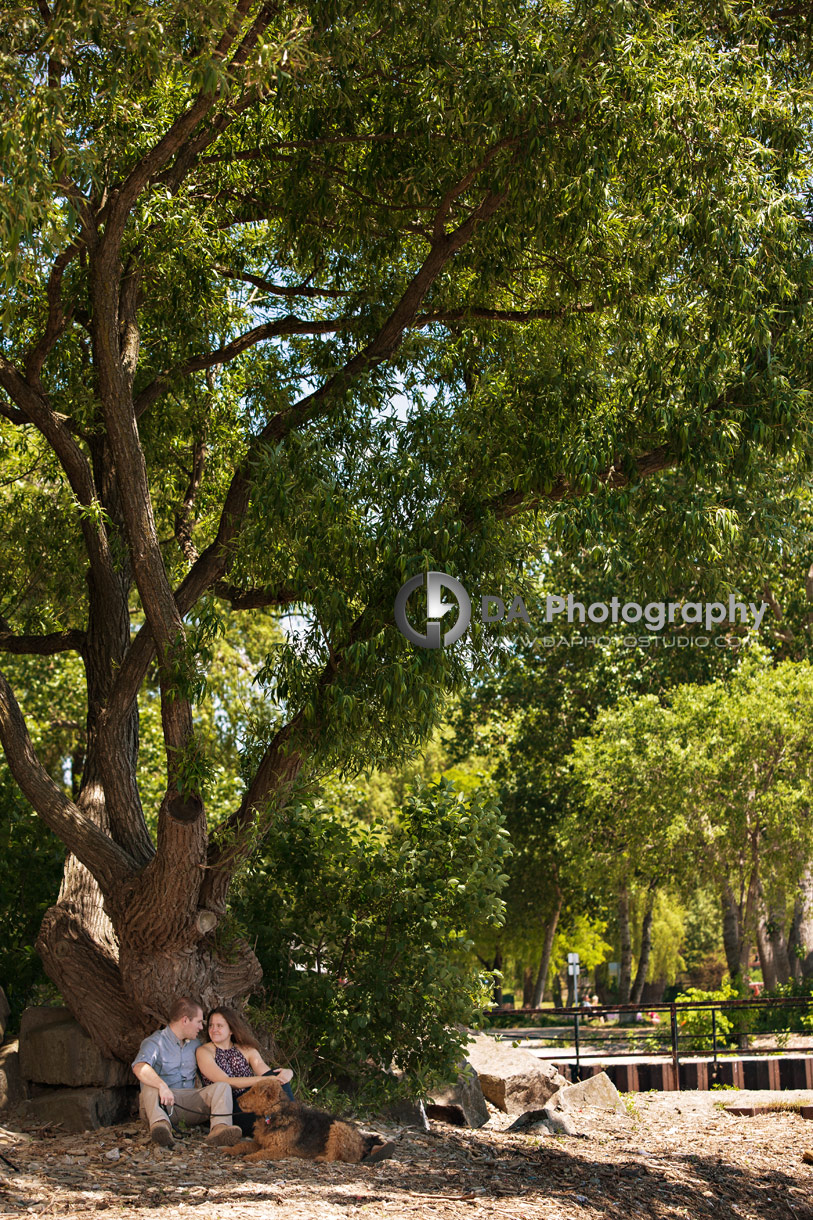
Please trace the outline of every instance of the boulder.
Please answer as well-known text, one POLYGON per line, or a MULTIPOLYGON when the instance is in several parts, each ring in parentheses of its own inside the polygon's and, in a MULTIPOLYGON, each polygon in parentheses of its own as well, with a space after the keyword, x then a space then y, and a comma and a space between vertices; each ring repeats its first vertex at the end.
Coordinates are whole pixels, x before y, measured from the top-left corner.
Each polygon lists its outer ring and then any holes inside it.
POLYGON ((477 1073, 470 1064, 464 1063, 456 1082, 446 1087, 434 1091, 426 1104, 427 1116, 461 1126, 479 1128, 489 1121, 489 1114, 477 1073))
POLYGON ((510 1114, 523 1114, 529 1111, 542 1109, 550 1098, 568 1083, 554 1066, 538 1059, 531 1052, 515 1048, 483 1034, 473 1037, 466 1048, 466 1058, 478 1076, 485 1099, 499 1109, 510 1114))
POLYGON ((10 1014, 10 1006, 4 990, 0 985, 0 1043, 2 1043, 10 1014))
POLYGON ((10 1109, 18 1104, 27 1095, 20 1068, 19 1055, 19 1045, 17 1041, 12 1041, 0 1047, 0 1110, 10 1109))
POLYGON ((20 1065, 23 1078, 36 1083, 58 1086, 114 1088, 134 1085, 135 1081, 129 1066, 103 1056, 99 1050, 66 1008, 35 1007, 25 1010, 22 1016, 20 1034, 20 1065))
POLYGON ((381 1114, 388 1121, 407 1127, 417 1127, 422 1130, 428 1132, 430 1127, 424 1103, 420 1101, 402 1100, 387 1104, 381 1114))
POLYGON ((136 1089, 119 1087, 115 1088, 70 1088, 49 1090, 26 1102, 23 1108, 22 1115, 24 1121, 60 1128, 63 1132, 76 1132, 112 1125, 129 1119, 136 1089))
POLYGON ((547 1108, 554 1112, 571 1111, 590 1107, 616 1113, 626 1113, 626 1108, 617 1089, 604 1071, 578 1083, 564 1086, 550 1098, 547 1108))

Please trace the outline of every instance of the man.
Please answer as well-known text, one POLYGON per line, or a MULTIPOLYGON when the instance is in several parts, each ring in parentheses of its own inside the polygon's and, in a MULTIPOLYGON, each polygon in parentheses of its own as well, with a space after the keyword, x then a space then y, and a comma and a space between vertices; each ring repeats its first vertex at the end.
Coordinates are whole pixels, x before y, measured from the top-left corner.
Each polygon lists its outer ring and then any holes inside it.
POLYGON ((240 1127, 232 1124, 232 1090, 228 1083, 213 1083, 204 1088, 195 1088, 196 1064, 196 1051, 200 1043, 198 1037, 203 1025, 203 1012, 198 1004, 186 997, 180 997, 174 1000, 170 1009, 168 1025, 143 1041, 132 1067, 141 1087, 140 1111, 149 1123, 151 1140, 159 1146, 173 1148, 175 1143, 169 1118, 175 1108, 176 1116, 192 1126, 210 1119, 210 1131, 205 1141, 215 1146, 232 1146, 242 1138, 240 1127))

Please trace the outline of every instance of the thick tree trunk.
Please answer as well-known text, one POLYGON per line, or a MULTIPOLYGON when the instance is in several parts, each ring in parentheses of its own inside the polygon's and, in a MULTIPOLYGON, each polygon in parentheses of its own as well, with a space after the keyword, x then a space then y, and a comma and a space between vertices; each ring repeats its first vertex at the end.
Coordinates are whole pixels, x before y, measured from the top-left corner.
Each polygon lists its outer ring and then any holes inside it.
POLYGON ((545 985, 549 971, 554 941, 563 903, 563 895, 560 886, 556 885, 556 905, 546 924, 545 939, 539 966, 533 991, 531 1007, 537 1008, 541 1006, 544 996, 545 985))
POLYGON ((654 884, 647 891, 645 911, 642 920, 641 935, 641 947, 636 975, 631 994, 631 1003, 640 1004, 642 1000, 642 995, 648 971, 652 945, 652 926, 654 910, 655 892, 654 884))
MULTIPOLYGON (((199 816, 192 825, 180 824, 169 815, 165 798, 159 821, 160 854, 156 856, 143 815, 136 783, 138 748, 138 716, 136 706, 112 731, 105 720, 116 671, 130 642, 128 574, 123 571, 100 583, 91 579, 87 638, 83 656, 89 698, 84 765, 75 800, 82 813, 123 847, 138 870, 129 882, 104 895, 92 874, 72 855, 68 855, 58 902, 45 914, 37 944, 45 969, 78 1021, 106 1055, 129 1061, 144 1035, 164 1023, 173 997, 189 994, 205 1008, 239 999, 260 983, 261 971, 256 958, 246 944, 228 946, 228 960, 219 960, 212 932, 225 906, 219 905, 202 927, 199 898, 205 874, 198 862, 206 857, 205 817, 199 816)), ((102 486, 112 465, 99 456, 97 478, 102 486)), ((111 518, 116 513, 115 492, 108 488, 111 518)))
POLYGON ((523 968, 523 998, 522 1002, 523 1008, 529 1008, 533 1007, 534 984, 534 975, 532 967, 527 966, 523 968))
POLYGON ((813 863, 809 863, 806 868, 799 882, 794 905, 794 913, 789 941, 789 957, 793 976, 798 979, 813 980, 813 863))
POLYGON ((624 885, 619 892, 618 901, 618 916, 620 947, 619 989, 619 1003, 625 1004, 630 1002, 631 988, 632 956, 632 945, 630 915, 630 904, 628 887, 624 885))

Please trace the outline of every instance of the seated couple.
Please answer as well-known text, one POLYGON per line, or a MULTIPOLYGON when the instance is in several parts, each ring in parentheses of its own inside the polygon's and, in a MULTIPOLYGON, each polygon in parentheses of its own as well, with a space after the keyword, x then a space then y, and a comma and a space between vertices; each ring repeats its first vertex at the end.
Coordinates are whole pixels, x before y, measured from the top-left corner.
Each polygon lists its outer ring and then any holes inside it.
POLYGON ((162 1147, 174 1147, 172 1124, 183 1120, 189 1125, 211 1122, 207 1143, 217 1146, 231 1146, 253 1131, 256 1115, 244 1113, 235 1107, 235 1099, 265 1076, 275 1075, 290 1099, 294 1099, 289 1082, 294 1074, 288 1069, 271 1070, 264 1062, 250 1028, 237 1012, 229 1008, 215 1008, 208 1017, 209 1041, 202 1044, 199 1036, 204 1023, 202 1007, 186 997, 178 997, 170 1008, 168 1025, 143 1041, 132 1067, 141 1087, 140 1112, 149 1121, 151 1140, 162 1147), (196 1071, 200 1074, 202 1087, 196 1087, 196 1071))

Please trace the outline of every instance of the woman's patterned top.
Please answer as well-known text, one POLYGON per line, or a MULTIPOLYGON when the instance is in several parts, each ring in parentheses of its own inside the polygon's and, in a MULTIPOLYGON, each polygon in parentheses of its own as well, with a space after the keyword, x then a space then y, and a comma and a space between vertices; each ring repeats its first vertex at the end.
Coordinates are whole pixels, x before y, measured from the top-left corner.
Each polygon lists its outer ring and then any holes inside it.
MULTIPOLYGON (((214 1058, 217 1065, 228 1077, 247 1077, 256 1075, 243 1054, 235 1045, 229 1048, 215 1048, 214 1058)), ((250 1086, 232 1089, 235 1099, 246 1092, 250 1086)), ((201 1072, 201 1079, 204 1086, 214 1083, 201 1072)))

